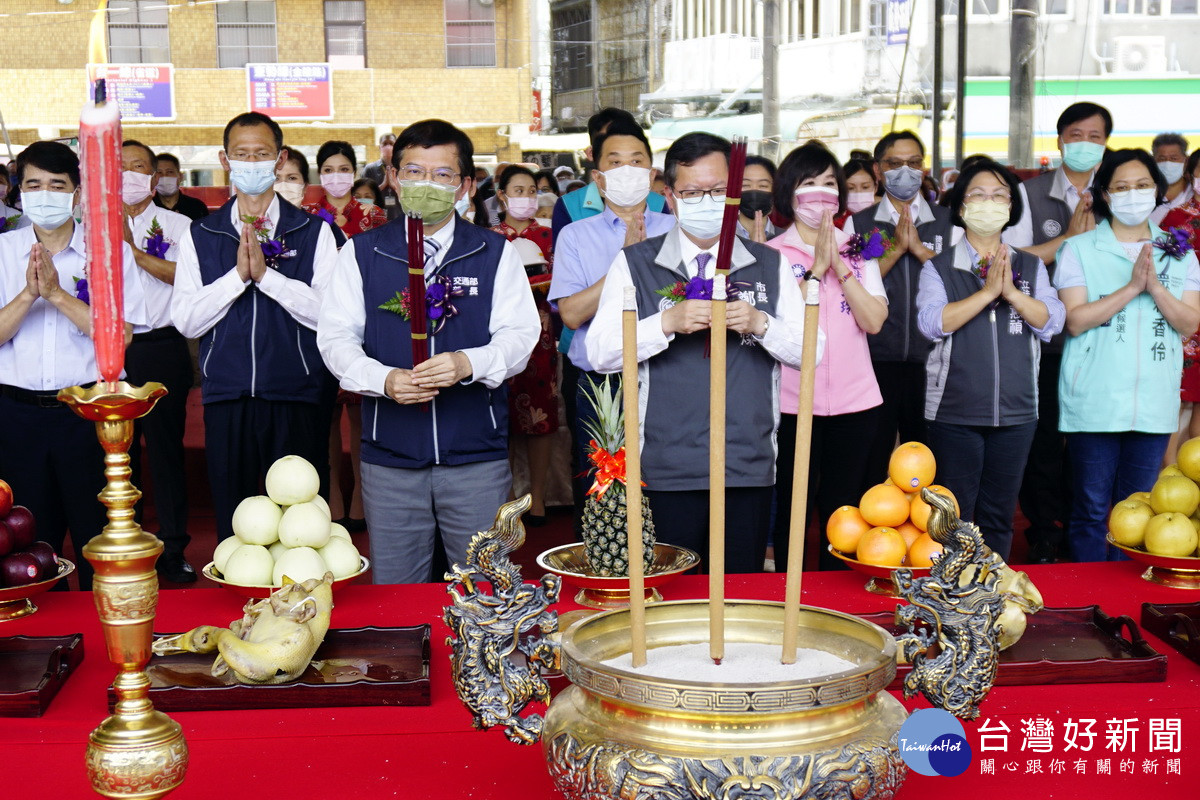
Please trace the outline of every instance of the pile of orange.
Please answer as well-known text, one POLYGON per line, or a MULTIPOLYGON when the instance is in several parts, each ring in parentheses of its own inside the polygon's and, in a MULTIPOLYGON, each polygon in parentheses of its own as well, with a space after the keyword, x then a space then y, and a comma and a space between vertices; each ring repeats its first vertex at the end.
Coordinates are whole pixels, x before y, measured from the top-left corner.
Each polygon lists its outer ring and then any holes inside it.
POLYGON ((858 506, 841 506, 830 516, 826 531, 829 542, 835 549, 864 563, 886 566, 930 567, 943 548, 926 533, 931 508, 919 495, 923 488, 951 497, 958 511, 958 502, 949 490, 933 483, 936 471, 936 462, 931 449, 918 442, 907 442, 897 447, 890 458, 887 482, 870 487, 863 495, 858 506))

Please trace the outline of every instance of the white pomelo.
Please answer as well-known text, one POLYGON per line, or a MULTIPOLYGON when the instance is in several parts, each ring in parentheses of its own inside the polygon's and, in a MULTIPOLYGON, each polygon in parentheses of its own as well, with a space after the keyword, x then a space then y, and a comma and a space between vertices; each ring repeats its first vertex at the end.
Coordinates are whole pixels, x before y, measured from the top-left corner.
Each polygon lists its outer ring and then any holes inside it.
POLYGON ((310 547, 301 546, 290 549, 283 553, 275 563, 272 575, 272 585, 277 586, 282 585, 282 579, 285 575, 293 581, 298 583, 313 578, 320 580, 329 569, 317 551, 310 547))
POLYGON ((335 537, 343 539, 347 541, 352 541, 351 533, 340 523, 332 522, 330 532, 331 538, 335 537))
POLYGON ((259 545, 243 544, 232 552, 226 562, 225 579, 231 583, 250 586, 268 586, 272 584, 272 572, 274 561, 266 547, 259 545))
POLYGON ((312 501, 319 491, 319 477, 315 468, 301 456, 287 455, 274 462, 268 471, 265 480, 266 491, 271 500, 281 505, 287 506, 312 501))
POLYGON ((290 506, 283 514, 279 526, 279 538, 282 543, 291 548, 305 546, 315 548, 323 547, 330 538, 331 523, 329 512, 310 502, 306 502, 290 506))
POLYGON ((244 544, 238 537, 234 536, 225 539, 218 544, 214 550, 213 557, 213 564, 216 570, 224 576, 226 569, 226 564, 233 551, 244 544))
POLYGON ((318 493, 309 501, 318 506, 324 509, 325 512, 331 516, 331 510, 326 500, 318 493))
POLYGON ((335 536, 323 547, 317 551, 337 580, 358 573, 361 566, 360 554, 351 542, 335 536))
POLYGON ((233 515, 232 525, 235 534, 244 544, 268 545, 278 539, 278 528, 282 513, 278 506, 268 496, 249 496, 239 503, 233 515))
POLYGON ((277 541, 270 545, 268 549, 273 559, 278 560, 281 555, 290 548, 282 542, 277 541))

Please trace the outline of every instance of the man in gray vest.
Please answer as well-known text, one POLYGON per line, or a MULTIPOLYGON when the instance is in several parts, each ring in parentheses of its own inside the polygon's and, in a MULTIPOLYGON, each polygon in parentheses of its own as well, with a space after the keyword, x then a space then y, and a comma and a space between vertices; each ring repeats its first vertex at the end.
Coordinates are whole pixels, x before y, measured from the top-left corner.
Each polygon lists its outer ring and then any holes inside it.
MULTIPOLYGON (((1108 109, 1094 103, 1080 102, 1067 107, 1057 120, 1058 143, 1063 163, 1056 169, 1025 181, 1019 189, 1025 210, 1019 222, 1003 234, 1003 242, 1038 256, 1045 264, 1053 282, 1056 252, 1066 239, 1095 228, 1089 185, 1103 156, 1114 124, 1108 109)), ((1029 559, 1034 563, 1053 563, 1060 549, 1064 549, 1072 493, 1064 437, 1059 431, 1058 385, 1065 334, 1060 334, 1043 344, 1038 384, 1038 424, 1028 457, 1019 498, 1022 511, 1030 523, 1025 535, 1030 545, 1029 559)))
POLYGON ((868 236, 877 229, 892 239, 892 249, 878 261, 889 303, 889 314, 879 333, 868 336, 871 357, 882 398, 879 427, 868 455, 868 480, 881 483, 887 476, 887 464, 898 441, 926 441, 925 406, 926 360, 932 344, 917 329, 916 300, 921 267, 959 239, 963 231, 952 224, 948 208, 929 204, 921 195, 925 153, 923 144, 913 131, 896 131, 883 136, 874 149, 874 172, 886 191, 880 202, 846 219, 844 231, 868 236))
MULTIPOLYGON (((709 362, 705 349, 711 321, 711 290, 728 178, 729 141, 709 134, 695 133, 678 138, 665 155, 667 199, 679 223, 672 231, 626 247, 612 262, 586 342, 588 359, 599 372, 618 372, 622 364, 622 308, 625 287, 633 285, 637 290, 639 383, 642 435, 642 473, 659 540, 706 553, 708 525, 709 362)), ((774 480, 775 437, 778 426, 779 362, 800 368, 803 331, 803 298, 788 263, 777 251, 739 237, 733 243, 727 311, 727 385, 731 390, 727 406, 725 529, 726 570, 730 572, 758 572, 763 568, 774 480)))

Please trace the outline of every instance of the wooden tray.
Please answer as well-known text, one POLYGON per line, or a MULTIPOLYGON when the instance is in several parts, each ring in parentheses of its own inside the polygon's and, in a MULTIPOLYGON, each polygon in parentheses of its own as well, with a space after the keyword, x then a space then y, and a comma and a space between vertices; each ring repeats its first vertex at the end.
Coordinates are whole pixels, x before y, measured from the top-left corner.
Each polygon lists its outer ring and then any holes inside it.
MULTIPOLYGON (((1116 682, 1158 682, 1166 679, 1166 656, 1155 651, 1142 637, 1136 625, 1129 616, 1110 617, 1094 605, 1076 608, 1046 608, 1028 617, 1028 626, 1020 641, 1000 654, 996 686, 1116 682), (1128 633, 1127 639, 1121 635, 1122 627, 1128 633)), ((904 630, 895 624, 893 613, 882 612, 858 615, 884 628, 895 636, 904 630)), ((912 667, 901 663, 891 688, 898 688, 912 667)))
POLYGON ((1174 604, 1158 604, 1146 603, 1142 605, 1141 623, 1144 628, 1173 646, 1192 661, 1200 664, 1200 602, 1174 604))
MULTIPOLYGON (((229 673, 217 679, 210 674, 215 655, 186 653, 152 658, 146 670, 151 682, 149 693, 155 707, 166 712, 181 711, 392 705, 429 705, 430 624, 409 627, 330 629, 314 659, 320 666, 311 665, 296 682, 274 685, 248 685, 237 682, 229 673)), ((117 699, 111 685, 108 692, 110 710, 117 699)), ((154 633, 155 637, 173 634, 154 633)))
POLYGON ((41 717, 61 687, 84 658, 83 637, 82 633, 63 636, 16 636, 0 638, 0 716, 21 717, 41 717))

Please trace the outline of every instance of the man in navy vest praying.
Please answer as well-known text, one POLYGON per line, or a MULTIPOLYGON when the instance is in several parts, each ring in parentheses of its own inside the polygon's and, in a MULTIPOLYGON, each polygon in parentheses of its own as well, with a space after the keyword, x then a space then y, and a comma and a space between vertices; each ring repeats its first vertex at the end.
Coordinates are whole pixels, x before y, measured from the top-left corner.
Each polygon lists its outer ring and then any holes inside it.
POLYGON ((343 388, 364 395, 361 457, 363 493, 375 583, 410 583, 430 581, 435 532, 440 533, 449 564, 466 564, 466 548, 475 532, 488 529, 511 487, 508 453, 507 379, 523 371, 541 329, 521 258, 504 237, 460 219, 454 205, 474 194, 473 144, 465 133, 443 120, 424 120, 404 129, 395 143, 387 179, 398 194, 403 211, 419 213, 424 222, 429 359, 414 365, 408 301, 408 256, 404 218, 355 237, 343 247, 321 307, 317 338, 321 353, 343 388))
MULTIPOLYGON (((624 287, 635 286, 638 305, 637 350, 643 448, 642 472, 658 540, 707 554, 709 465, 708 449, 710 364, 705 348, 710 336, 712 285, 728 182, 730 142, 704 132, 681 136, 666 153, 664 170, 668 201, 679 223, 673 230, 624 248, 608 272, 586 342, 587 357, 598 372, 616 372, 622 367, 622 314, 624 287)), ((791 267, 779 251, 740 237, 732 245, 727 312, 727 368, 725 560, 728 572, 758 572, 763 569, 775 475, 776 435, 779 423, 779 363, 801 367, 804 303, 791 267)), ((819 333, 816 356, 820 357, 823 335, 819 333)))
POLYGON ((317 349, 315 332, 320 293, 338 255, 332 229, 323 220, 275 198, 275 170, 288 159, 279 125, 267 116, 252 111, 235 117, 226 127, 220 160, 238 194, 213 214, 194 222, 180 243, 170 312, 175 327, 187 338, 199 337, 207 460, 219 539, 232 535, 232 512, 243 498, 261 493, 261 482, 272 462, 293 453, 311 461, 328 485, 328 419, 320 420, 319 402, 326 373, 317 349))

